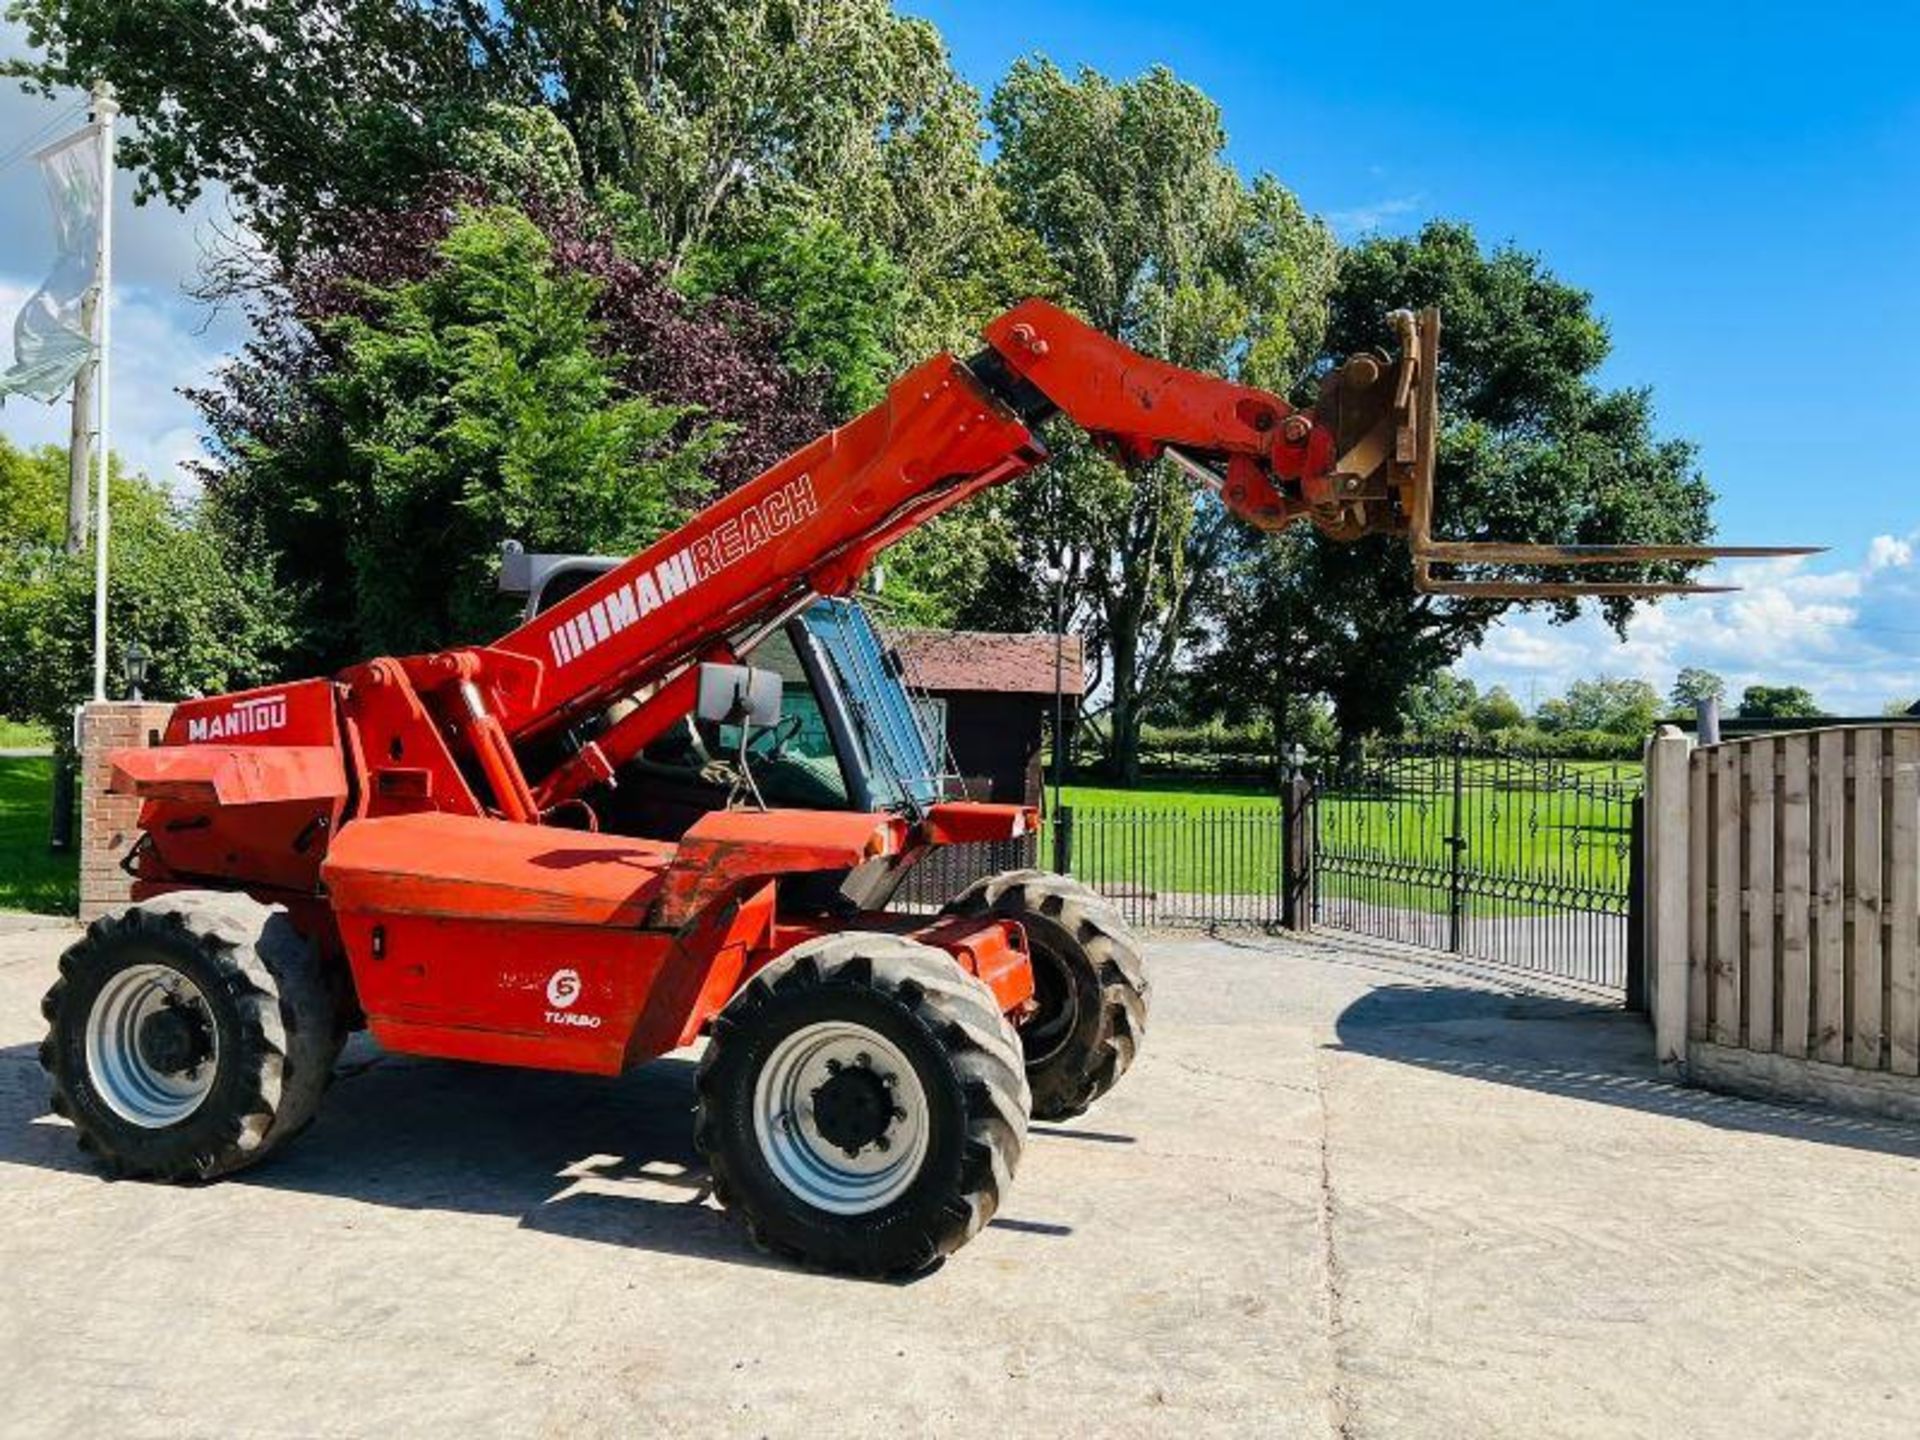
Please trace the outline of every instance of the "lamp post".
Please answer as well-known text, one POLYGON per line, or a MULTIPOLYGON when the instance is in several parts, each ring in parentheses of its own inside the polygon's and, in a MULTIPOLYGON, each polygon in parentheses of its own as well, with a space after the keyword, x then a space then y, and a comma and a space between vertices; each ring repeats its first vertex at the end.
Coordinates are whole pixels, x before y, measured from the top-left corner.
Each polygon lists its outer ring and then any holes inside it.
POLYGON ((1064 589, 1064 573, 1061 567, 1050 565, 1041 573, 1052 588, 1052 610, 1055 650, 1053 697, 1053 784, 1052 813, 1056 818, 1060 814, 1067 740, 1064 729, 1064 620, 1063 611, 1064 589))
POLYGON ((138 640, 128 642, 123 651, 123 669, 129 699, 136 702, 143 700, 142 690, 148 673, 149 653, 138 640))
POLYGON ((1312 840, 1308 802, 1311 791, 1305 776, 1307 754, 1304 747, 1295 741, 1282 750, 1281 811, 1281 921, 1283 928, 1297 932, 1308 928, 1311 920, 1312 840))

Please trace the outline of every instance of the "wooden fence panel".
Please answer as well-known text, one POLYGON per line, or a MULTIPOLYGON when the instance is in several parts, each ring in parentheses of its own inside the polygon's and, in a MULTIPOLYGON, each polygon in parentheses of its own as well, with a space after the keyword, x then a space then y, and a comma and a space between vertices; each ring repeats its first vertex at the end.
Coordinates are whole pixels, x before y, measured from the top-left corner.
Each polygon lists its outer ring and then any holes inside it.
POLYGON ((1715 1044, 1739 1047, 1742 1043, 1741 971, 1742 913, 1742 752, 1745 746, 1719 746, 1712 781, 1712 829, 1714 846, 1711 931, 1713 991, 1710 1033, 1715 1044))
MULTIPOLYGON (((1685 991, 1684 1005, 1661 995, 1655 1008, 1664 1065, 1683 1063, 1671 1053, 1680 1035, 1703 1066, 1726 1066, 1732 1049, 1806 1061, 1884 1076, 1920 1077, 1920 726, 1888 724, 1749 737, 1711 747, 1689 748, 1677 731, 1665 731, 1649 746, 1649 847, 1650 947, 1659 975, 1685 991)), ((1819 1068, 1810 1083, 1831 1084, 1831 1073, 1819 1068)))
POLYGON ((1814 892, 1814 1057, 1825 1063, 1844 1064, 1846 1059, 1846 850, 1848 835, 1846 800, 1846 732, 1836 729, 1820 732, 1816 742, 1814 892))
POLYGON ((1877 1070, 1883 1063, 1884 983, 1881 900, 1884 857, 1882 841, 1882 730, 1863 729, 1853 732, 1852 853, 1850 869, 1851 913, 1849 987, 1852 1004, 1849 1062, 1857 1068, 1877 1070))
POLYGON ((1887 900, 1889 916, 1887 956, 1888 989, 1889 1068, 1897 1074, 1920 1075, 1920 731, 1904 727, 1892 731, 1891 812, 1886 825, 1889 866, 1887 900))
POLYGON ((1688 775, 1690 872, 1693 878, 1689 899, 1689 1011, 1689 1039, 1702 1040, 1708 1038, 1710 983, 1709 957, 1712 877, 1710 848, 1709 771, 1700 752, 1695 751, 1688 775))
POLYGON ((1812 968, 1811 955, 1811 791, 1810 738, 1804 734, 1790 734, 1782 739, 1779 866, 1781 881, 1780 1050, 1788 1056, 1806 1057, 1811 1029, 1812 968))
POLYGON ((1745 746, 1746 773, 1745 814, 1747 874, 1741 897, 1746 933, 1746 1047, 1767 1053, 1776 1049, 1775 902, 1776 760, 1777 747, 1771 739, 1758 739, 1745 746))

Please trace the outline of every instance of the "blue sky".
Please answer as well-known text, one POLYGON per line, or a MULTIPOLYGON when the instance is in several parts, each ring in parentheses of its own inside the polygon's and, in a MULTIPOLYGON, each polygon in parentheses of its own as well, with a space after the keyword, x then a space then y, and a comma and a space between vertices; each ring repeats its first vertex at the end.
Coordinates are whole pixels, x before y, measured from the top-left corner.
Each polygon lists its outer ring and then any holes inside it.
POLYGON ((1833 546, 1814 562, 1725 567, 1750 588, 1740 596, 1663 605, 1635 623, 1625 646, 1595 622, 1555 628, 1528 618, 1507 623, 1464 668, 1478 680, 1544 696, 1583 673, 1642 674, 1665 690, 1679 664, 1707 664, 1736 682, 1808 683, 1829 707, 1876 712, 1888 697, 1920 695, 1920 577, 1913 568, 1920 490, 1920 276, 1920 5, 1472 3, 1293 7, 1223 1, 1185 5, 1109 0, 1038 4, 991 0, 912 0, 904 7, 940 25, 962 70, 985 89, 1022 53, 1126 76, 1163 61, 1220 102, 1237 164, 1274 173, 1349 237, 1371 229, 1406 232, 1433 215, 1467 219, 1483 237, 1537 250, 1562 277, 1592 291, 1614 337, 1609 383, 1653 386, 1662 428, 1699 441, 1724 540, 1833 546))
MULTIPOLYGON (((1635 623, 1624 646, 1593 622, 1553 628, 1526 618, 1505 625, 1465 667, 1479 680, 1545 696, 1583 673, 1643 674, 1664 689, 1679 664, 1709 664, 1735 682, 1805 682, 1832 708, 1874 711, 1892 695, 1920 696, 1920 462, 1909 439, 1920 409, 1920 6, 1600 5, 1458 3, 1284 9, 1243 3, 1174 6, 1122 0, 1011 4, 1001 0, 907 0, 944 30, 960 68, 985 90, 1024 52, 1127 75, 1163 61, 1221 102, 1236 163, 1274 172, 1349 237, 1373 229, 1400 232, 1441 214, 1540 252, 1560 275, 1593 291, 1615 339, 1609 382, 1654 386, 1662 428, 1700 442, 1725 540, 1828 544, 1833 552, 1814 561, 1726 567, 1750 587, 1741 596, 1660 606, 1635 623)), ((193 449, 193 416, 170 388, 199 379, 236 338, 231 317, 207 318, 178 296, 201 237, 223 214, 216 195, 187 217, 143 211, 123 228, 118 443, 160 474, 193 449)), ((37 280, 47 240, 30 166, 0 171, 0 318, 37 280)), ((45 104, 0 91, 0 154, 53 113, 45 104)), ((0 428, 21 439, 58 434, 60 417, 8 406, 0 428)), ((18 49, 18 32, 0 27, 0 53, 18 49)))

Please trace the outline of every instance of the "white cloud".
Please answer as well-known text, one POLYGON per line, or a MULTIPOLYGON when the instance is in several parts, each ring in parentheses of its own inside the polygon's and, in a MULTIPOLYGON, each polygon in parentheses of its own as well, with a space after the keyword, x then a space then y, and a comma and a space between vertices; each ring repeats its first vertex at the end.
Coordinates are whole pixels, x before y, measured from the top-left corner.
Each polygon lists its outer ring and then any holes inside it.
MULTIPOLYGON (((233 215, 225 188, 213 185, 183 213, 156 200, 140 206, 134 203, 135 178, 123 169, 116 180, 115 259, 117 280, 129 285, 176 289, 198 277, 202 256, 210 248, 245 241, 245 230, 233 215)), ((51 252, 53 228, 39 167, 25 154, 0 172, 0 272, 12 277, 35 270, 51 252)), ((50 99, 31 94, 15 85, 0 87, 0 156, 34 139, 32 150, 85 124, 86 95, 67 89, 50 99)), ((3 41, 9 27, 0 26, 0 55, 9 48, 3 41)))
POLYGON ((1874 536, 1869 547, 1868 570, 1908 566, 1912 561, 1914 552, 1911 541, 1883 534, 1874 536))
POLYGON ((1802 557, 1723 563, 1707 579, 1744 587, 1738 593, 1668 601, 1643 608, 1630 623, 1624 642, 1591 613, 1566 626, 1555 626, 1539 615, 1517 615, 1498 625, 1459 668, 1483 685, 1502 684, 1523 701, 1549 698, 1575 679, 1603 674, 1644 678, 1664 692, 1682 666, 1699 666, 1724 675, 1734 696, 1750 684, 1804 684, 1830 712, 1873 716, 1888 700, 1920 696, 1920 568, 1914 565, 1917 534, 1905 537, 1874 536, 1852 567, 1802 557))
POLYGON ((1340 240, 1351 240, 1379 229, 1388 223, 1418 212, 1424 206, 1424 196, 1419 194, 1384 197, 1349 208, 1327 212, 1325 218, 1340 240))
MULTIPOLYGON (((207 383, 220 362, 236 347, 237 339, 231 320, 203 329, 197 308, 184 300, 147 289, 116 286, 112 351, 112 446, 133 467, 178 489, 192 489, 183 463, 202 453, 198 412, 179 392, 183 388, 207 383)), ((0 431, 17 445, 67 445, 71 410, 64 399, 49 405, 15 397, 0 410, 0 431)), ((31 283, 0 277, 0 321, 9 321, 33 289, 31 283)), ((6 323, 0 350, 0 366, 11 362, 11 325, 6 323)))
MULTIPOLYGON (((207 250, 245 237, 230 216, 226 194, 215 187, 183 213, 158 202, 133 205, 134 178, 123 171, 116 179, 111 443, 131 463, 157 479, 179 486, 189 483, 181 462, 200 453, 198 414, 178 391, 207 383, 218 363, 242 343, 243 323, 231 310, 217 312, 190 297, 207 250)), ((0 369, 12 361, 12 318, 52 265, 53 226, 38 166, 24 156, 0 171, 0 369)), ((79 127, 85 97, 73 91, 48 100, 11 85, 0 89, 0 156, 43 134, 46 141, 79 127)), ((69 407, 15 399, 0 410, 0 431, 17 444, 67 444, 69 407)), ((20 26, 0 24, 0 57, 28 54, 20 26)))

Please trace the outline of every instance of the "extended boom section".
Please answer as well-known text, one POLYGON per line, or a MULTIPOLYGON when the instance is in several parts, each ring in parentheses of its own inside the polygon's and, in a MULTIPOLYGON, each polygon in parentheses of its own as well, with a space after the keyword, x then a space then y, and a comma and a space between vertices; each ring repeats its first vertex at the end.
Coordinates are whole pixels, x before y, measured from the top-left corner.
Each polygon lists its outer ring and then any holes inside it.
POLYGON ((1338 541, 1385 533, 1410 544, 1417 587, 1432 594, 1529 599, 1697 593, 1717 587, 1663 580, 1455 578, 1439 567, 1547 568, 1692 563, 1722 558, 1807 553, 1797 549, 1660 545, 1568 546, 1437 540, 1434 535, 1439 314, 1399 311, 1389 317, 1399 350, 1354 356, 1325 376, 1315 407, 1299 409, 1274 394, 1147 357, 1037 299, 1020 305, 986 327, 986 349, 966 362, 942 353, 900 378, 876 408, 807 446, 711 505, 666 537, 488 648, 400 661, 407 678, 451 728, 458 748, 486 784, 482 807, 527 821, 604 783, 688 709, 699 663, 734 660, 816 597, 849 594, 879 551, 950 507, 1023 474, 1047 457, 1034 428, 1058 414, 1128 464, 1169 457, 1248 523, 1271 532, 1305 520, 1338 541), (589 736, 575 729, 619 703, 625 712, 589 736), (521 763, 537 753, 542 772, 523 777, 521 763))

